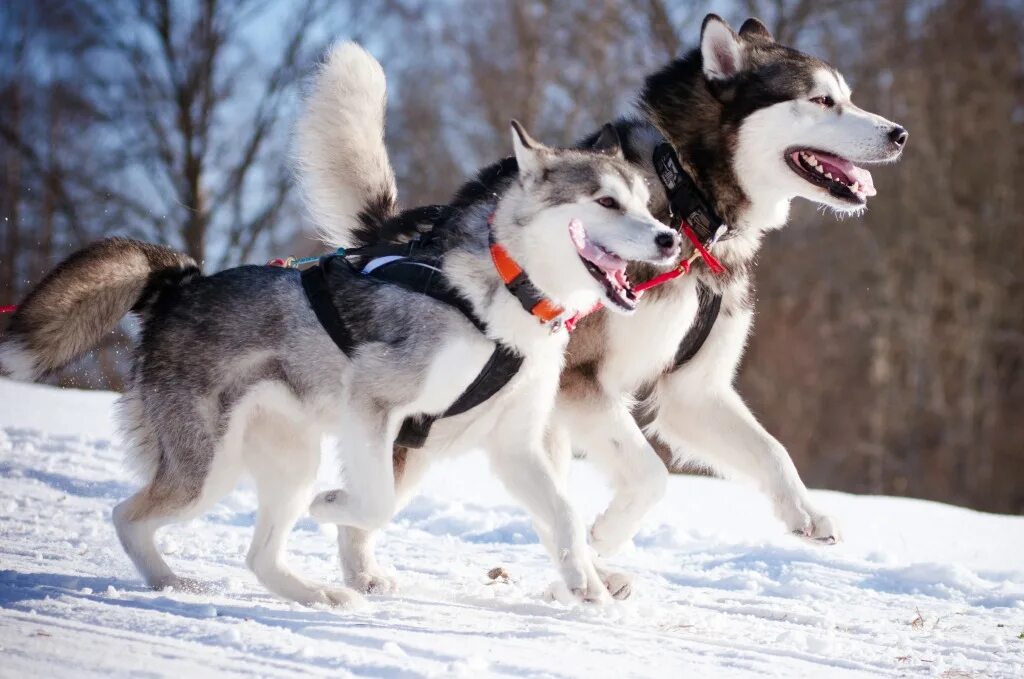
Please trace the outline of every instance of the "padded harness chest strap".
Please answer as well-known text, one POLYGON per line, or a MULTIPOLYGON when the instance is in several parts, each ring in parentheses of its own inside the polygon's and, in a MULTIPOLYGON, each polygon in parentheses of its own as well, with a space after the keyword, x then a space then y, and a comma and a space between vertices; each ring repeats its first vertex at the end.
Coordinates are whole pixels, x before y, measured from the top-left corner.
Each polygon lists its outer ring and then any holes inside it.
POLYGON ((675 356, 670 372, 678 369, 693 358, 705 343, 719 314, 722 300, 721 296, 713 292, 703 284, 697 283, 698 307, 693 323, 680 343, 675 356))

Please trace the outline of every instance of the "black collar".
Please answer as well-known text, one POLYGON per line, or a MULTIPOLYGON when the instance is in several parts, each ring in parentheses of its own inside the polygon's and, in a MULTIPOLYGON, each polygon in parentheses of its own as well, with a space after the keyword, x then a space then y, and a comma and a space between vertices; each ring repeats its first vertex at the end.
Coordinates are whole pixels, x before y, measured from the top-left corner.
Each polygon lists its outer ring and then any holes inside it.
MULTIPOLYGON (((663 142, 653 150, 653 164, 664 187, 669 200, 670 217, 672 221, 679 219, 683 220, 676 227, 681 229, 684 222, 690 225, 702 243, 707 246, 714 242, 716 235, 725 222, 714 209, 711 203, 700 190, 690 175, 682 168, 677 155, 671 144, 663 142)), ((726 231, 719 239, 729 237, 730 233, 726 231)))

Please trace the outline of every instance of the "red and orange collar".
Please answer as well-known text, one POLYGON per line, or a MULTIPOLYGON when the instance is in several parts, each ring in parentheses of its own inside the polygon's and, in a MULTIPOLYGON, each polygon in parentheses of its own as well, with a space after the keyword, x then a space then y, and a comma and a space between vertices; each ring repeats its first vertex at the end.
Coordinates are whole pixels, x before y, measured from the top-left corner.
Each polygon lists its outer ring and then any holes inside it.
POLYGON ((548 324, 557 321, 565 312, 564 308, 556 304, 544 295, 531 281, 521 266, 517 263, 503 246, 495 242, 492 235, 490 245, 490 252, 493 263, 507 290, 518 299, 520 303, 526 311, 535 317, 543 324, 548 324))

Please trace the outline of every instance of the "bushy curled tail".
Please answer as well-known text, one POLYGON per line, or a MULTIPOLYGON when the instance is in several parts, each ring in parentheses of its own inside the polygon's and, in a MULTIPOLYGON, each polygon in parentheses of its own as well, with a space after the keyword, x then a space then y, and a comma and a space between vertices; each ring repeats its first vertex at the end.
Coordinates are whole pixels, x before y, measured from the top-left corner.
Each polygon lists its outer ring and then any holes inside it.
POLYGON ((26 297, 12 317, 8 330, 0 340, 0 369, 17 379, 34 380, 65 365, 95 346, 130 311, 144 312, 164 288, 180 284, 185 280, 199 274, 199 267, 191 257, 168 248, 123 238, 110 238, 90 245, 72 254, 43 279, 26 297))
POLYGON ((386 84, 383 70, 378 62, 359 45, 349 42, 335 46, 314 78, 297 130, 296 164, 306 201, 317 225, 320 238, 331 247, 353 247, 378 241, 379 224, 396 213, 397 193, 394 176, 384 142, 384 121, 386 102, 386 84))

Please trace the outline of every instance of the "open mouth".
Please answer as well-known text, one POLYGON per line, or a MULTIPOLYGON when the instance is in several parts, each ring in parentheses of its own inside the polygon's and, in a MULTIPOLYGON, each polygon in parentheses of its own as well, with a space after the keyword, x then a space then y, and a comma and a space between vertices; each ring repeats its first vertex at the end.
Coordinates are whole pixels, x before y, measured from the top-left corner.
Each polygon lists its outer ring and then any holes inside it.
POLYGON ((635 311, 638 298, 629 281, 626 272, 626 262, 616 255, 590 240, 582 223, 574 218, 569 224, 570 236, 580 258, 588 272, 600 283, 604 286, 606 299, 625 311, 635 311))
POLYGON ((864 205, 868 197, 876 195, 871 174, 866 170, 855 165, 847 159, 822 151, 805 148, 795 148, 787 151, 785 156, 787 163, 797 174, 810 183, 825 189, 833 196, 856 205, 864 205))

